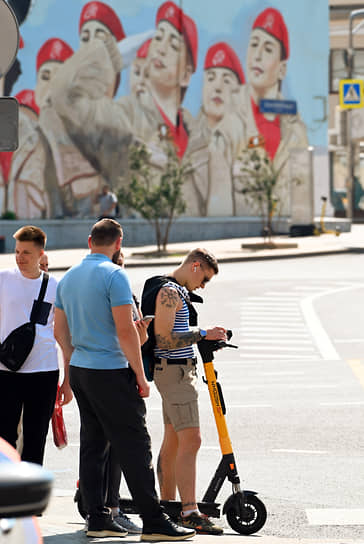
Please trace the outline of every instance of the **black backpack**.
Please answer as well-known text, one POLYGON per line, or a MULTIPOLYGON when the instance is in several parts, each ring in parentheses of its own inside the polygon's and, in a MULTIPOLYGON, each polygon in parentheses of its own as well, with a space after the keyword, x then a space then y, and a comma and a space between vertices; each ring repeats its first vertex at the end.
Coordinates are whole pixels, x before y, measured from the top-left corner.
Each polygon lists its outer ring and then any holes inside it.
MULTIPOLYGON (((170 276, 158 275, 148 279, 145 283, 143 289, 141 301, 141 309, 143 315, 154 315, 156 300, 159 291, 167 282, 172 282, 179 285, 176 279, 170 276)), ((148 382, 153 380, 155 362, 154 351, 156 343, 154 329, 154 320, 148 325, 148 340, 142 347, 142 354, 145 373, 148 382)), ((192 303, 193 302, 203 303, 203 299, 194 293, 189 292, 188 296, 184 297, 184 298, 189 310, 189 326, 197 326, 198 319, 198 315, 192 303)))

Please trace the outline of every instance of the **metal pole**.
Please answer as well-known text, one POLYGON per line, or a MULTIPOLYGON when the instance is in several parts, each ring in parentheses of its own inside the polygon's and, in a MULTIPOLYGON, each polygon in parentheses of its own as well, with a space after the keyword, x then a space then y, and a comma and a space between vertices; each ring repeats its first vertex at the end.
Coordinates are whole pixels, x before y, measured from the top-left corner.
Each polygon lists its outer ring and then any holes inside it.
MULTIPOLYGON (((347 218, 353 223, 353 219, 355 206, 354 197, 354 185, 355 147, 352 140, 352 110, 347 108, 347 178, 346 182, 347 196, 347 218)), ((354 55, 353 40, 353 34, 358 31, 362 25, 361 23, 353 30, 353 22, 356 17, 360 16, 364 16, 364 9, 352 10, 349 19, 349 46, 347 50, 348 56, 348 79, 352 79, 354 55)))

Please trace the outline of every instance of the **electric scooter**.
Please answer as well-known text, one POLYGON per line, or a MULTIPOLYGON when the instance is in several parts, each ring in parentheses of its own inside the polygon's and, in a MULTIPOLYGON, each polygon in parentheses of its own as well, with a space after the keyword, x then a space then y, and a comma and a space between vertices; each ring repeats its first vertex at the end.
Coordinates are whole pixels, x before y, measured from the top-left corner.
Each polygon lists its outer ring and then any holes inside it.
POLYGON ((327 229, 324 221, 327 203, 327 197, 323 196, 321 198, 322 204, 321 208, 320 223, 319 227, 315 227, 314 234, 314 235, 327 234, 334 234, 335 236, 339 236, 341 232, 340 227, 336 226, 335 230, 331 229, 327 229))
MULTIPOLYGON (((257 496, 257 491, 243 490, 241 488, 232 446, 225 419, 226 408, 220 384, 217 380, 217 372, 214 368, 213 362, 214 358, 214 352, 224 347, 237 348, 237 346, 221 341, 215 341, 202 339, 197 345, 203 362, 205 376, 204 380, 208 387, 211 402, 218 433, 222 458, 202 500, 198 505, 200 512, 210 517, 220 518, 220 504, 215 502, 218 494, 226 478, 232 483, 232 493, 224 503, 222 511, 232 529, 242 535, 248 535, 258 532, 264 525, 267 518, 267 512, 264 504, 257 496)), ((180 501, 165 501, 161 500, 161 504, 172 519, 177 520, 182 508, 180 501)), ((119 503, 121 511, 127 514, 134 514, 138 512, 131 498, 120 498, 119 503)), ((82 517, 87 517, 83 506, 81 495, 78 488, 74 500, 82 517)), ((232 331, 227 332, 228 341, 232 336, 232 331)))

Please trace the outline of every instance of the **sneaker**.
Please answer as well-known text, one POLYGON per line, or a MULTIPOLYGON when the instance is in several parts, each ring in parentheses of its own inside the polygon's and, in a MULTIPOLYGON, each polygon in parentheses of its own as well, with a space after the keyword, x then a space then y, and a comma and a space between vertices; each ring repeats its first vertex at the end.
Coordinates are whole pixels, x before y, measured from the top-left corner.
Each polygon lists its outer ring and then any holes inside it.
POLYGON ((214 523, 204 514, 194 512, 187 516, 181 516, 179 523, 184 527, 190 528, 195 530, 197 534, 204 534, 219 535, 223 534, 223 529, 219 526, 214 523))
POLYGON ((127 530, 129 534, 140 534, 142 533, 142 529, 136 524, 126 515, 122 512, 119 512, 119 514, 113 518, 115 522, 119 524, 123 529, 127 530))
POLYGON ((141 537, 141 541, 148 541, 152 542, 157 541, 174 541, 185 540, 192 537, 196 534, 195 530, 182 527, 176 524, 164 513, 159 518, 143 523, 143 529, 141 537))
POLYGON ((125 537, 129 532, 113 520, 111 514, 101 513, 99 514, 95 514, 88 516, 86 536, 89 537, 96 537, 98 538, 114 536, 117 537, 125 537))

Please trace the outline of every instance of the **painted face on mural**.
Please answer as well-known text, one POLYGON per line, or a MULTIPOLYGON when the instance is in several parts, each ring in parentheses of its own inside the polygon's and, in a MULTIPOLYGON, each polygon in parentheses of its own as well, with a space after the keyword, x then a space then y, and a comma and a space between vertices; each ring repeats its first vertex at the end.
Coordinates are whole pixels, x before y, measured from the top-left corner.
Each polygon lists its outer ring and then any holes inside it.
POLYGON ((281 42, 260 28, 256 28, 252 30, 248 47, 247 56, 246 67, 249 83, 260 92, 266 91, 278 85, 279 81, 284 79, 286 72, 286 61, 281 60, 281 42))
POLYGON ((203 95, 203 109, 208 118, 209 122, 213 124, 221 120, 225 113, 226 113, 232 109, 234 105, 234 95, 237 95, 239 88, 239 82, 237 77, 231 70, 224 68, 218 67, 206 69, 204 74, 203 95))
POLYGON ((150 65, 149 70, 149 75, 151 82, 167 88, 184 87, 188 86, 192 72, 192 68, 188 62, 187 48, 183 36, 177 31, 173 25, 166 21, 161 21, 158 25, 155 35, 151 42, 149 52, 150 65))
POLYGON ((37 80, 35 90, 35 100, 39 108, 46 106, 50 101, 50 88, 51 82, 57 72, 62 65, 62 63, 54 61, 50 61, 43 63, 38 72, 37 76, 37 80))
POLYGON ((105 40, 107 36, 111 35, 114 37, 106 25, 99 21, 95 20, 91 20, 85 22, 82 26, 80 34, 80 47, 96 39, 100 39, 105 40))
POLYGON ((146 81, 148 77, 148 59, 144 58, 136 58, 133 62, 131 67, 130 74, 130 92, 140 100, 144 101, 145 96, 148 92, 146 81))

